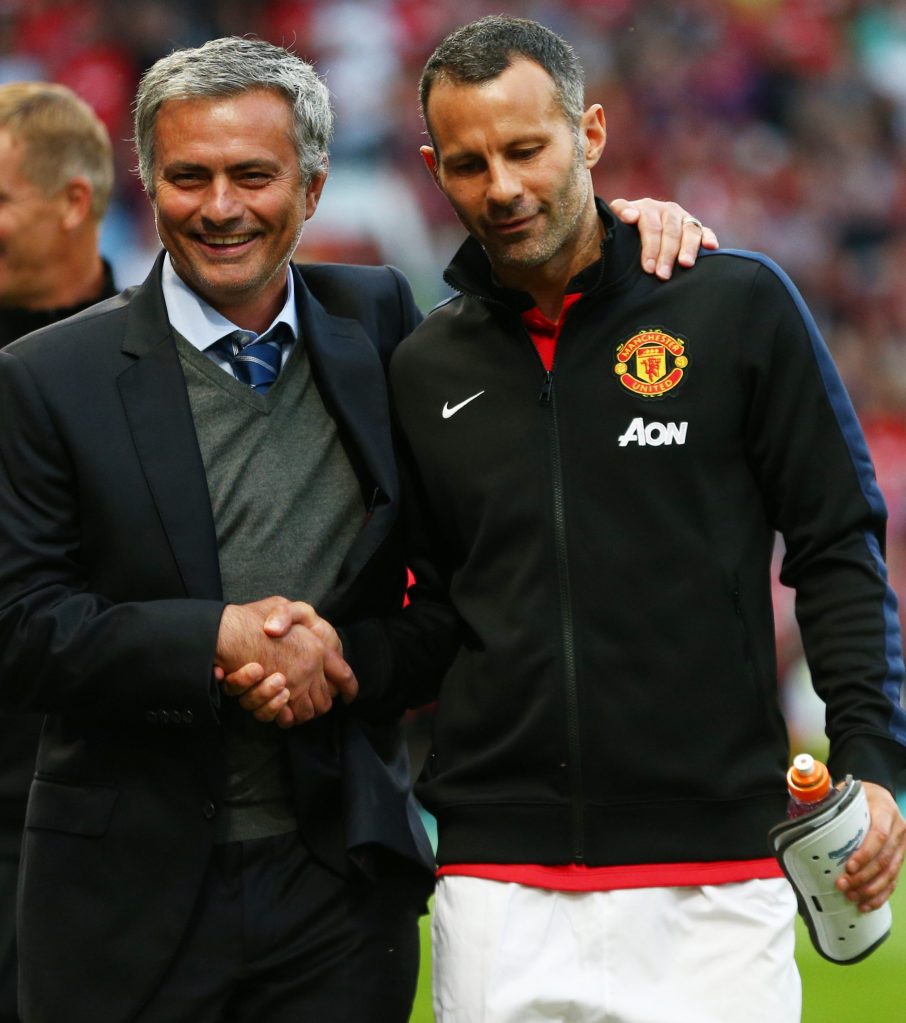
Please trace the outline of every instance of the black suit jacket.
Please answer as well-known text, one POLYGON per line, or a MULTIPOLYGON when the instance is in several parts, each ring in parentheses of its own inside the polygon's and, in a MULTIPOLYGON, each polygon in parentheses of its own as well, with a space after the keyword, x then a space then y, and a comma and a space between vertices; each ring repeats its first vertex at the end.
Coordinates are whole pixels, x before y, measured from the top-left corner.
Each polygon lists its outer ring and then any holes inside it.
MULTIPOLYGON (((157 984, 178 945, 209 859, 224 774, 221 735, 210 671, 223 604, 213 520, 186 390, 160 287, 160 260, 143 285, 0 351, 0 692, 5 705, 47 714, 29 801, 20 882, 21 1003, 26 1020, 126 1020, 157 984)), ((391 442, 384 373, 389 354, 420 318, 405 279, 391 268, 304 267, 296 279, 301 327, 319 388, 337 420, 370 509, 321 613, 336 622, 398 609, 404 583, 398 516, 398 483, 391 442)), ((409 795, 407 761, 396 721, 362 718, 353 705, 288 733, 294 796, 303 837, 315 855, 338 872, 369 866, 375 849, 389 850, 413 864, 413 885, 430 883, 431 852, 409 795)))
MULTIPOLYGON (((0 858, 18 860, 24 822, 27 797, 34 770, 42 718, 38 715, 26 716, 0 713, 0 858)), ((57 322, 117 293, 111 267, 105 260, 103 281, 99 293, 92 299, 69 307, 35 310, 5 307, 0 308, 0 349, 28 333, 57 322)), ((0 975, 10 971, 14 987, 17 964, 14 949, 8 958, 1 952, 0 975)), ((12 902, 7 908, 5 892, 0 892, 0 915, 15 911, 12 902)), ((0 1017, 5 1009, 0 1000, 0 1017)), ((1 981, 0 989, 6 989, 1 981)))

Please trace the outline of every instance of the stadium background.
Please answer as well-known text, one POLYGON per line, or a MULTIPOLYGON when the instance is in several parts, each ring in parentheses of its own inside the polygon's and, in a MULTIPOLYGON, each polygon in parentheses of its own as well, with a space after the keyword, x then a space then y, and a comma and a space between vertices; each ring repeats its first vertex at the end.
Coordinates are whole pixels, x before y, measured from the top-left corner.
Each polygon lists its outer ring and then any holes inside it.
MULTIPOLYGON (((890 511, 888 562, 901 605, 906 587, 906 290, 901 279, 906 261, 906 2, 902 0, 524 0, 520 2, 405 0, 211 0, 0 0, 0 82, 42 78, 68 84, 96 108, 116 142, 117 190, 101 241, 120 287, 142 280, 158 247, 152 218, 134 172, 129 109, 138 77, 149 64, 176 46, 195 45, 217 35, 250 33, 290 46, 316 63, 332 92, 337 119, 329 182, 317 215, 307 226, 299 258, 396 264, 409 276, 424 309, 445 295, 440 274, 462 233, 416 155, 422 132, 416 109, 416 83, 423 60, 447 29, 485 13, 504 11, 540 19, 575 43, 588 73, 587 99, 603 103, 609 126, 609 144, 596 173, 596 190, 604 197, 674 197, 717 231, 723 245, 760 249, 780 261, 806 296, 842 371, 868 438, 890 511)), ((806 992, 805 1023, 843 1023, 870 1018, 877 1023, 906 1019, 906 898, 898 897, 894 938, 871 959, 850 971, 824 964, 800 941, 806 992)), ((775 585, 782 692, 797 748, 822 749, 822 709, 811 697, 788 592, 775 585)), ((431 1020, 423 984, 413 1021, 431 1020)), ((411 728, 416 756, 427 722, 416 717, 411 728)))

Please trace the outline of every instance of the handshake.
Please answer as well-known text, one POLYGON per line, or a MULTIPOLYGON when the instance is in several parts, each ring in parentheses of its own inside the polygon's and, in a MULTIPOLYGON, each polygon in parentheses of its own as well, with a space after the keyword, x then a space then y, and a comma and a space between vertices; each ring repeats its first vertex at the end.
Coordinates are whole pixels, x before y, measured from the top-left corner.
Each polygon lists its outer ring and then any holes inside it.
POLYGON ((352 670, 343 658, 340 640, 333 626, 320 617, 309 604, 274 596, 250 604, 227 604, 221 619, 215 654, 214 674, 228 695, 232 696, 259 721, 276 723, 279 727, 288 728, 328 712, 337 695, 348 704, 357 696, 358 684, 352 670))

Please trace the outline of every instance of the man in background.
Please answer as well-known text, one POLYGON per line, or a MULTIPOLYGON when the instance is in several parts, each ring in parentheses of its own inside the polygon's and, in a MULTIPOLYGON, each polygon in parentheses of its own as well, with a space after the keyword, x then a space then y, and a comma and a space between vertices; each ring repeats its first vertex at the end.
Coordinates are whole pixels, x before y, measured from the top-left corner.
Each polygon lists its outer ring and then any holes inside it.
POLYGON ((53 323, 115 293, 110 267, 99 253, 99 232, 113 189, 113 158, 108 131, 89 106, 63 85, 27 81, 0 86, 0 348, 35 329, 53 323))
MULTIPOLYGON (((24 81, 0 86, 0 347, 116 293, 110 267, 99 252, 99 232, 111 195, 114 174, 111 143, 105 126, 88 105, 63 85, 24 81)), ((16 879, 27 796, 33 773, 40 728, 40 717, 0 714, 0 1023, 17 1021, 16 1006, 17 958, 15 936, 16 879)))

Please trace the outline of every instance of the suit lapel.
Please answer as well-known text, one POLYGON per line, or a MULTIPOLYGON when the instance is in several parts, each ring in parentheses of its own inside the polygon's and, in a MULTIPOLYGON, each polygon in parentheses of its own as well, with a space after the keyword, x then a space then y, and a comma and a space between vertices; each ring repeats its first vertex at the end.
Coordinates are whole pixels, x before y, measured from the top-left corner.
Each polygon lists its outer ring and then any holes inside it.
POLYGON ((398 514, 399 484, 393 448, 385 372, 375 346, 358 321, 330 315, 306 287, 299 273, 294 268, 302 337, 309 355, 322 396, 348 434, 371 479, 364 487, 368 510, 365 526, 358 536, 341 568, 336 589, 341 590, 355 577, 388 534, 398 514))
POLYGON ((134 363, 119 376, 118 385, 132 434, 132 438, 188 596, 196 598, 221 599, 221 586, 216 540, 206 478, 185 385, 160 286, 161 255, 145 283, 137 289, 131 301, 123 350, 136 357, 134 363))
MULTIPOLYGON (((216 539, 206 479, 183 376, 160 286, 161 254, 149 276, 132 297, 123 349, 136 360, 119 378, 119 387, 136 450, 189 597, 221 598, 221 588, 216 539)), ((301 331, 322 395, 349 437, 371 480, 363 488, 370 506, 366 522, 341 567, 334 597, 348 586, 389 533, 398 513, 399 485, 392 444, 385 374, 375 346, 357 321, 329 315, 295 273, 301 331)))

